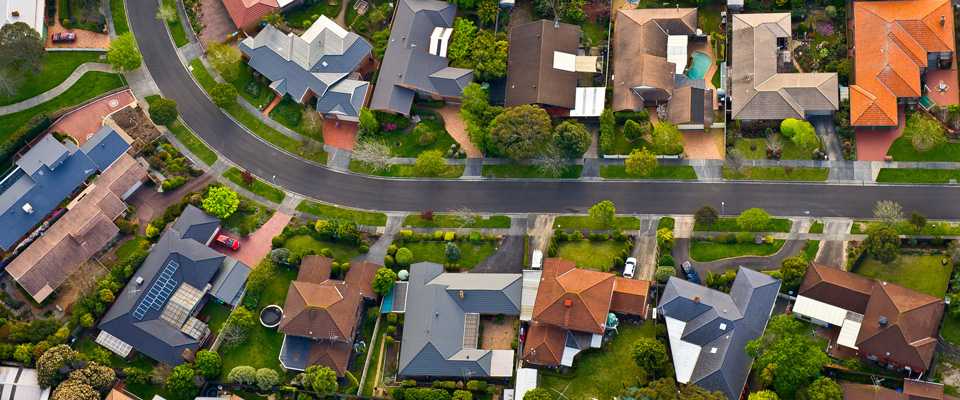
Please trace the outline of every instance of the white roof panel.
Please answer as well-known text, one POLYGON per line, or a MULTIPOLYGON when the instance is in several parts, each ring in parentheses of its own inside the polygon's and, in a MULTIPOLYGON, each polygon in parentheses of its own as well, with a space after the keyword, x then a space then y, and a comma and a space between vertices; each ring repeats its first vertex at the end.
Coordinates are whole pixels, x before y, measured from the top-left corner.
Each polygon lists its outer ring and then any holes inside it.
POLYGON ((575 94, 575 108, 570 111, 570 117, 596 117, 602 114, 605 103, 606 88, 602 87, 577 87, 575 94))
POLYGON ((675 64, 676 67, 675 74, 682 74, 685 69, 687 61, 687 53, 688 37, 685 35, 669 35, 667 43, 667 61, 675 64))
POLYGON ((539 270, 524 270, 522 274, 522 287, 521 298, 520 321, 531 321, 535 302, 538 291, 539 283, 543 272, 539 270))
POLYGON ((808 317, 825 322, 835 326, 841 326, 846 318, 847 314, 847 310, 803 296, 798 296, 793 308, 793 312, 808 317))
POLYGON ((697 363, 701 349, 701 347, 691 343, 681 340, 682 335, 685 327, 685 322, 668 317, 665 317, 666 322, 671 351, 676 373, 676 380, 681 383, 689 383, 697 363))
POLYGON ((514 350, 490 350, 492 354, 490 372, 490 377, 511 377, 513 373, 514 350))
POLYGON ((515 391, 514 394, 516 398, 522 400, 526 392, 537 387, 538 381, 538 372, 536 369, 528 368, 517 368, 515 391))
POLYGON ((838 344, 853 349, 858 349, 856 343, 861 325, 862 315, 860 318, 844 320, 839 333, 837 341, 838 344))
POLYGON ((555 69, 572 72, 576 72, 576 55, 568 53, 558 51, 554 51, 553 64, 553 68, 555 69))

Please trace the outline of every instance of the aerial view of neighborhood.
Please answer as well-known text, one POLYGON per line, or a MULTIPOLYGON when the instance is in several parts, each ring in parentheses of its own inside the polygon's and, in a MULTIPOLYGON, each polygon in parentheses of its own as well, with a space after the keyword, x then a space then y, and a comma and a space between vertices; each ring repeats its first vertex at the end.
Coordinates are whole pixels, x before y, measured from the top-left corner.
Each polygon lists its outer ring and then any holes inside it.
POLYGON ((0 0, 0 400, 960 400, 960 0, 0 0))

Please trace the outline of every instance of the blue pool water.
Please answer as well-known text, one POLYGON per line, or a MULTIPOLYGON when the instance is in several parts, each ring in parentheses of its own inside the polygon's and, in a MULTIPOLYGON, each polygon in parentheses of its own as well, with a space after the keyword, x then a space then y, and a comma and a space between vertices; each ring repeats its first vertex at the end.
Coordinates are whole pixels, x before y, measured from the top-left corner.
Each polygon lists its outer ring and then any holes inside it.
POLYGON ((687 74, 689 78, 694 80, 703 79, 710 67, 712 63, 711 57, 702 52, 697 51, 692 53, 692 62, 688 69, 687 74))

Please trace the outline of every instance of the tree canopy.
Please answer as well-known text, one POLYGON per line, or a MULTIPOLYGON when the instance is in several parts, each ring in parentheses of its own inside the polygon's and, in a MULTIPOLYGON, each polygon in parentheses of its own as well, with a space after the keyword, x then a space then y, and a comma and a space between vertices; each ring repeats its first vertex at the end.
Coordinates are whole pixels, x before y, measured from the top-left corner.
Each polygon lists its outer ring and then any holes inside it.
POLYGON ((797 256, 784 259, 781 265, 781 273, 784 290, 796 292, 802 282, 809 263, 803 256, 797 256))
POLYGON ((546 111, 536 105, 521 105, 505 109, 504 112, 494 118, 490 125, 490 140, 499 152, 514 160, 523 160, 533 158, 542 153, 544 143, 551 143, 551 121, 546 111))
POLYGON ((771 318, 764 333, 760 338, 750 341, 746 347, 747 353, 755 358, 753 367, 770 375, 772 388, 780 397, 792 399, 797 391, 805 387, 818 377, 823 366, 829 362, 829 358, 824 351, 823 347, 816 337, 810 334, 808 326, 789 315, 780 314, 771 318))
POLYGON ((863 245, 867 253, 879 261, 885 263, 889 263, 895 260, 899 252, 900 244, 900 239, 896 230, 890 226, 877 224, 873 224, 867 228, 867 238, 864 240, 863 245))
POLYGON ((107 61, 117 70, 127 72, 139 68, 142 63, 142 57, 134 37, 132 33, 126 32, 110 42, 109 49, 107 53, 107 61))
POLYGON ((0 93, 7 94, 14 94, 23 77, 29 74, 35 74, 40 72, 42 68, 42 62, 45 55, 43 40, 39 33, 22 21, 10 24, 4 24, 0 30, 0 93))
POLYGON ((746 231, 762 231, 768 228, 771 218, 769 214, 764 210, 760 208, 751 208, 742 212, 737 218, 737 222, 738 226, 746 231))
POLYGON ((839 384, 830 378, 825 376, 817 379, 806 388, 806 400, 843 400, 843 391, 839 384))
POLYGON ((168 125, 172 123, 176 120, 178 115, 177 104, 174 100, 161 97, 152 98, 148 102, 150 119, 157 125, 168 125))
POLYGON ((654 151, 658 154, 674 155, 683 153, 683 137, 678 128, 674 125, 668 122, 660 122, 655 125, 651 135, 651 144, 654 151))
POLYGON ((658 165, 658 161, 655 155, 645 147, 641 149, 633 149, 625 161, 625 167, 626 173, 630 175, 644 177, 648 176, 654 172, 658 165))
POLYGON ((314 365, 307 368, 303 375, 302 382, 304 386, 310 388, 314 391, 321 394, 326 394, 335 393, 338 388, 337 377, 335 372, 329 367, 317 365, 314 365))
POLYGON ((910 139, 912 145, 917 152, 926 152, 946 142, 945 128, 938 121, 920 112, 914 112, 908 116, 904 130, 904 136, 910 139))
POLYGON ((209 189, 201 204, 203 209, 210 214, 221 219, 227 218, 235 212, 239 206, 240 201, 237 193, 231 189, 224 186, 214 186, 209 189))
POLYGON ((397 274, 392 270, 388 268, 379 268, 376 273, 373 280, 372 285, 374 292, 380 295, 386 295, 392 288, 397 278, 397 274))
POLYGON ((656 338, 644 337, 639 339, 633 344, 632 355, 634 361, 638 367, 647 373, 648 378, 661 377, 665 375, 666 370, 670 365, 666 346, 656 338))
POLYGON ((590 207, 589 211, 589 215, 591 219, 604 228, 612 228, 615 224, 616 206, 611 200, 603 200, 590 207))
POLYGON ((555 134, 554 141, 557 148, 563 156, 568 159, 573 159, 582 157, 589 147, 591 143, 592 139, 591 135, 583 124, 575 120, 570 119, 558 124, 554 130, 555 134))

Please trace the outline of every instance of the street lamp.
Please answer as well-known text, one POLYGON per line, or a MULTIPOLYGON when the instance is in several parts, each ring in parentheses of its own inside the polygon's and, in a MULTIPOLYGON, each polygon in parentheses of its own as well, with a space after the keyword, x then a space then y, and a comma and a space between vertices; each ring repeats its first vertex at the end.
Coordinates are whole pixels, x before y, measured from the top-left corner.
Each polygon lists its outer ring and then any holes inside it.
POLYGON ((724 215, 725 213, 725 201, 721 201, 721 215, 724 215))

